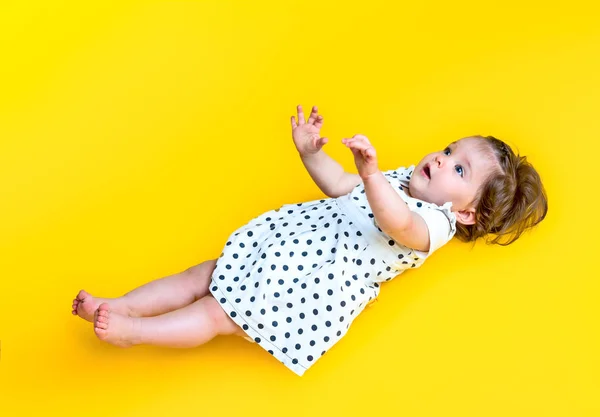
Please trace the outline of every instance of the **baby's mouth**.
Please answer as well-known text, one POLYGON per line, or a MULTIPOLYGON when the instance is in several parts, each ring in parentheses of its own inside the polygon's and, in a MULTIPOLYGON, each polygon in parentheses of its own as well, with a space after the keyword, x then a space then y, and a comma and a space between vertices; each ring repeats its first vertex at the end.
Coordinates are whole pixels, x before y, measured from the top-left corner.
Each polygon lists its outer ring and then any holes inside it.
POLYGON ((425 165, 422 171, 424 176, 428 179, 430 179, 430 170, 429 165, 425 165))

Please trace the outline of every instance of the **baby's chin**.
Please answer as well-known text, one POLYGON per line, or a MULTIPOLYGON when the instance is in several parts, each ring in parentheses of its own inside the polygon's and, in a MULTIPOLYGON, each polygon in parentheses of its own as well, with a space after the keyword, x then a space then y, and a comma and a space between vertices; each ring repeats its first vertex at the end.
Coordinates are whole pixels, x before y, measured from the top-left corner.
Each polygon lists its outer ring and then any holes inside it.
POLYGON ((435 200, 434 196, 429 195, 428 190, 424 189, 415 181, 414 183, 412 178, 409 182, 408 195, 413 198, 430 203, 435 203, 434 199, 435 200))

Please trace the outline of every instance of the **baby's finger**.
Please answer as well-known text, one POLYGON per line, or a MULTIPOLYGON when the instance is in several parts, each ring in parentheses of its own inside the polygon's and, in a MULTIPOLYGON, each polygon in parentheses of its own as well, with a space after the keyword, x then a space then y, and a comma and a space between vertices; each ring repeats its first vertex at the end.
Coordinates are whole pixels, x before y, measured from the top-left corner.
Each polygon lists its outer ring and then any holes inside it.
POLYGON ((293 116, 291 116, 291 123, 292 129, 295 129, 297 126, 295 119, 295 117, 293 116))
POLYGON ((370 144, 370 142, 368 138, 364 135, 360 134, 357 134, 353 136, 353 139, 363 140, 370 144))
POLYGON ((318 115, 315 124, 314 122, 314 126, 318 128, 318 129, 322 129, 321 128, 323 124, 323 117, 322 115, 318 115))
POLYGON ((298 124, 301 125, 305 124, 305 118, 301 104, 297 106, 298 118, 298 124))
POLYGON ((360 150, 364 150, 370 147, 371 147, 371 145, 359 140, 353 140, 349 139, 351 140, 345 140, 344 143, 347 146, 351 148, 360 150))
POLYGON ((370 147, 362 151, 363 154, 365 158, 371 160, 371 159, 375 158, 376 154, 375 149, 372 147, 370 147))
POLYGON ((362 137, 359 135, 355 135, 354 137, 350 138, 346 138, 345 141, 352 143, 354 142, 368 144, 370 145, 370 143, 367 139, 366 141, 366 137, 362 137))
POLYGON ((318 116, 318 111, 317 106, 313 106, 312 109, 312 110, 307 123, 310 124, 314 124, 314 123, 318 116))
POLYGON ((315 146, 317 149, 321 149, 327 142, 328 144, 328 138, 324 137, 320 138, 315 141, 315 146))

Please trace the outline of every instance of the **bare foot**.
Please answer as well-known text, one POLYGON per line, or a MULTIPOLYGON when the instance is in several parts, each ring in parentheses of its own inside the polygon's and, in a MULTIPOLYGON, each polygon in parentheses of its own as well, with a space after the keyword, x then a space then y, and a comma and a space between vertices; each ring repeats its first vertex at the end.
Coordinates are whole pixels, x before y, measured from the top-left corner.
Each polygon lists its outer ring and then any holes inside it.
POLYGON ((97 298, 92 296, 84 290, 81 290, 73 301, 72 308, 72 314, 77 315, 87 321, 94 322, 94 315, 100 304, 104 302, 110 302, 113 307, 112 310, 129 316, 129 310, 124 307, 120 307, 118 302, 115 301, 118 299, 97 298))
POLYGON ((120 347, 130 347, 137 343, 136 330, 136 322, 141 319, 126 316, 112 310, 107 303, 101 303, 95 313, 94 318, 94 329, 95 333, 99 339, 120 347))

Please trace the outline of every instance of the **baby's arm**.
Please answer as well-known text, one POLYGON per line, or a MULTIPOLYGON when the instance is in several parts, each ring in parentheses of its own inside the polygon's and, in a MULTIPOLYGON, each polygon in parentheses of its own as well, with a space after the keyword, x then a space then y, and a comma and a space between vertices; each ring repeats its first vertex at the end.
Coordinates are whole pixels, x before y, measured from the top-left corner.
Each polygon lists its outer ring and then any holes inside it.
POLYGON ((377 171, 364 179, 365 192, 371 209, 380 229, 399 243, 403 245, 419 251, 428 252, 430 247, 429 231, 425 220, 418 214, 410 210, 404 201, 393 188, 381 171, 377 171))
POLYGON ((418 251, 428 252, 430 247, 429 230, 425 221, 420 215, 410 210, 404 201, 393 188, 378 167, 376 151, 366 136, 358 134, 350 138, 345 138, 341 141, 352 151, 359 174, 364 184, 367 200, 380 229, 399 243, 418 251))
POLYGON ((359 175, 345 172, 342 166, 334 160, 321 149, 319 152, 301 157, 303 163, 312 179, 322 191, 327 196, 334 198, 347 194, 362 181, 359 175))

